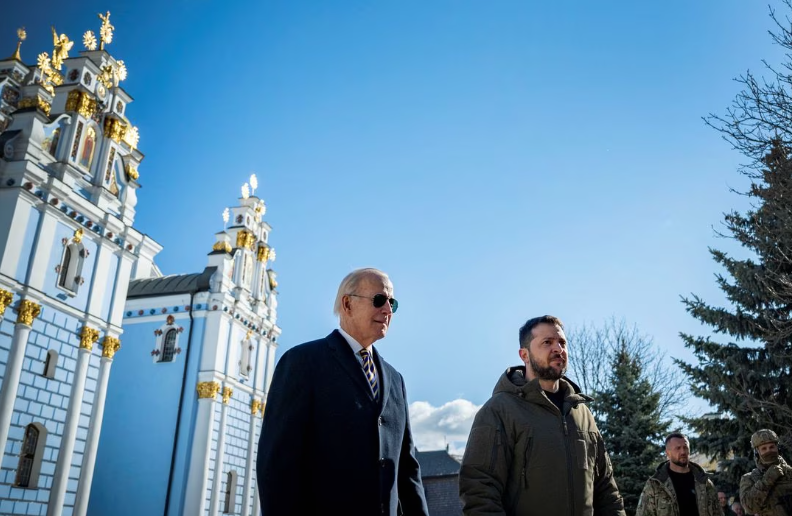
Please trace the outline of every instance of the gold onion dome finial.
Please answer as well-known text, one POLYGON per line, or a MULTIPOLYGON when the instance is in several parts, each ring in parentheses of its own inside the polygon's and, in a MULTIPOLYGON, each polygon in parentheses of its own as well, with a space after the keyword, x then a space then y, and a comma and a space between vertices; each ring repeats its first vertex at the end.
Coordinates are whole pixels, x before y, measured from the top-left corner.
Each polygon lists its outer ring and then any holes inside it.
POLYGON ((25 40, 27 35, 24 27, 20 27, 22 28, 17 29, 17 36, 18 40, 16 49, 14 54, 9 58, 15 60, 22 62, 20 51, 22 42, 25 40))

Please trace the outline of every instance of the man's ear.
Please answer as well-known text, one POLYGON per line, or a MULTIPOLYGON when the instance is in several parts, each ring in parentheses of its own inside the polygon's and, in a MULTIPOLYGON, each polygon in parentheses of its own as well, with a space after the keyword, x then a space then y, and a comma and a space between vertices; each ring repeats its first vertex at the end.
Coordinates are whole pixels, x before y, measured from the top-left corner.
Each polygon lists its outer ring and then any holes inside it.
POLYGON ((350 296, 344 295, 342 298, 342 308, 344 312, 348 312, 351 308, 351 300, 350 296))
POLYGON ((520 346, 519 351, 519 355, 522 361, 524 362, 528 362, 529 360, 528 353, 528 349, 520 346))

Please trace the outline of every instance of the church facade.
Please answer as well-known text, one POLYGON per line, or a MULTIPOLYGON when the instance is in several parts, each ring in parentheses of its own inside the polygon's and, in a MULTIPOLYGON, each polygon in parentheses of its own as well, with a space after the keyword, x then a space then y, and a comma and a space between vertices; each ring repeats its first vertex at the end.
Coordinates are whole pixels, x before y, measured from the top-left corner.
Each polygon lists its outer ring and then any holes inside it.
POLYGON ((194 274, 162 276, 153 260, 162 247, 134 226, 141 160, 138 131, 126 115, 133 98, 122 87, 127 68, 104 47, 112 41, 114 28, 109 13, 99 15, 101 26, 83 35, 84 50, 76 53, 69 37, 53 30, 53 50, 39 54, 34 66, 20 58, 25 32, 20 29, 16 52, 0 62, 0 472, 0 515, 210 514, 256 514, 254 451, 280 333, 276 323, 276 282, 263 201, 245 191, 209 250, 206 269, 194 274))

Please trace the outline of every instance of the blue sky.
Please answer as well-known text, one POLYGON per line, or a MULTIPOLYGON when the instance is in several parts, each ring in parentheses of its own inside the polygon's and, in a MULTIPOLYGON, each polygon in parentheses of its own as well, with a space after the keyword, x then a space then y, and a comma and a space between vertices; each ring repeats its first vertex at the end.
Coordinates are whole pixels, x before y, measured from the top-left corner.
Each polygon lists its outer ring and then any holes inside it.
POLYGON ((126 113, 141 132, 140 148, 144 155, 136 226, 165 246, 157 261, 165 274, 202 271, 224 208, 234 203, 251 171, 257 173, 278 258, 281 349, 327 334, 335 325, 331 307, 338 281, 352 268, 373 265, 390 273, 401 308, 379 350, 406 378, 409 398, 432 410, 456 399, 447 411, 483 404, 504 367, 517 364, 517 329, 527 318, 551 312, 573 327, 620 317, 652 337, 671 356, 691 358, 677 334, 708 332, 684 312, 679 296, 694 292, 718 304, 723 298, 714 283, 715 268, 706 247, 735 248, 731 242, 713 236, 725 210, 745 207, 745 200, 728 190, 746 186, 736 170, 742 159, 700 119, 710 112, 723 113, 739 89, 733 78, 749 69, 759 72, 762 58, 778 63, 781 55, 765 32, 772 27, 766 4, 739 0, 558 2, 459 0, 96 2, 73 4, 50 1, 8 5, 0 22, 0 54, 13 52, 15 27, 23 24, 29 33, 21 54, 29 64, 41 50, 51 52, 50 24, 80 44, 82 32, 99 28, 96 13, 110 10, 116 37, 107 50, 127 64, 130 76, 122 85, 135 99, 126 113))

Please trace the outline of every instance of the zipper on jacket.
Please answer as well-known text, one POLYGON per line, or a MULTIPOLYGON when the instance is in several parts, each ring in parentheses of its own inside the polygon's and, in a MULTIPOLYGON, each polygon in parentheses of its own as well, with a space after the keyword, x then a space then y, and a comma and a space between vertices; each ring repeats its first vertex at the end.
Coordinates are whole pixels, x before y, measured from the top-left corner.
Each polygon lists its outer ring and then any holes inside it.
POLYGON ((496 435, 495 444, 492 449, 490 467, 490 473, 494 473, 495 466, 497 459, 497 452, 501 445, 501 428, 499 425, 496 430, 496 435))
POLYGON ((571 510, 570 514, 574 515, 576 514, 575 507, 575 496, 573 476, 574 475, 573 468, 574 466, 570 452, 567 423, 563 412, 561 416, 562 422, 562 428, 565 436, 564 441, 565 448, 567 459, 567 464, 569 496, 571 506, 571 510))

